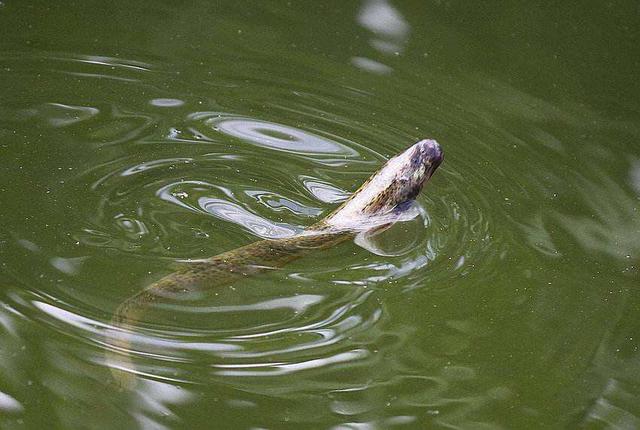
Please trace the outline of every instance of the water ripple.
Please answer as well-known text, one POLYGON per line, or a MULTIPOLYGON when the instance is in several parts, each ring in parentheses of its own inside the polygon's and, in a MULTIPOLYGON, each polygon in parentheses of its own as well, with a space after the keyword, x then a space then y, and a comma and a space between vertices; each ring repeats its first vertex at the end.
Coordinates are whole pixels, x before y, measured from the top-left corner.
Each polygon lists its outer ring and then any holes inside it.
MULTIPOLYGON (((14 107, 2 106, 2 116, 12 123, 33 121, 73 148, 80 161, 73 165, 53 150, 49 154, 64 171, 50 178, 37 164, 31 178, 44 177, 24 203, 37 218, 1 237, 0 245, 15 257, 7 263, 9 277, 27 291, 7 293, 8 310, 0 321, 9 333, 17 333, 15 318, 22 318, 74 340, 94 367, 114 366, 137 376, 140 396, 153 400, 174 384, 229 387, 240 392, 296 400, 302 393, 315 393, 313 405, 321 404, 337 427, 427 424, 452 428, 492 427, 468 418, 492 404, 507 405, 516 394, 499 381, 488 387, 486 369, 468 358, 488 330, 470 330, 478 321, 446 319, 440 326, 434 308, 411 306, 412 299, 474 294, 464 281, 489 285, 517 251, 560 258, 550 223, 558 224, 581 246, 622 260, 637 253, 634 213, 636 196, 601 177, 598 182, 583 181, 584 171, 561 175, 570 147, 547 122, 560 117, 564 126, 579 123, 575 116, 501 83, 474 76, 460 77, 454 86, 449 77, 431 73, 424 89, 411 84, 422 71, 391 73, 394 69, 363 54, 346 56, 357 66, 379 75, 359 73, 357 80, 342 80, 330 73, 318 78, 289 77, 286 67, 274 64, 270 74, 219 70, 215 79, 197 80, 198 88, 164 87, 171 72, 162 61, 146 62, 104 56, 55 54, 10 57, 26 68, 39 57, 52 61, 48 98, 14 107), (374 237, 378 256, 349 243, 313 255, 305 262, 190 299, 152 306, 139 326, 115 327, 106 322, 119 303, 172 270, 168 263, 208 257, 263 238, 295 236, 332 210, 390 157, 424 136, 441 140, 447 160, 418 199, 422 215, 374 237), (564 181, 587 190, 580 198, 594 216, 585 218, 553 205, 553 193, 564 181), (94 100, 69 95, 99 80, 106 87, 104 99, 94 100), (57 224, 59 235, 47 242, 49 219, 37 219, 41 207, 57 224), (127 350, 107 340, 121 333, 133 340, 127 350), (593 198, 624 203, 600 208, 593 198), (365 79, 387 79, 385 86, 370 86, 365 79), (105 351, 115 354, 121 361, 106 362, 105 351), (529 212, 531 202, 541 202, 538 214, 529 212), (72 91, 54 92, 63 84, 72 85, 72 91), (132 99, 111 97, 126 90, 132 99), (380 410, 389 411, 382 419, 372 415, 380 410), (48 203, 36 206, 40 192, 48 203), (269 89, 265 97, 254 89, 269 89)), ((406 48, 410 29, 404 17, 386 1, 366 1, 357 21, 372 33, 370 43, 382 55, 406 48)), ((611 383, 591 409, 590 420, 601 421, 625 390, 611 383)), ((0 409, 19 411, 22 398, 1 392, 0 409)), ((309 423, 308 410, 294 405, 290 414, 295 423, 309 423)), ((74 366, 79 363, 56 349, 55 366, 74 366)), ((637 188, 636 165, 627 178, 637 188)), ((247 399, 226 397, 236 407, 247 399)), ((156 410, 170 410, 160 401, 156 410)))

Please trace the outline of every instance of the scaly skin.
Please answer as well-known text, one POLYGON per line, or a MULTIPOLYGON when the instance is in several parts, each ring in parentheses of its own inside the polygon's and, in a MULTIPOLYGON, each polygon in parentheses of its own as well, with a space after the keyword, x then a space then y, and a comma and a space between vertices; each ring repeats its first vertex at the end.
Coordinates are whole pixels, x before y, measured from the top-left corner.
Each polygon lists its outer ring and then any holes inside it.
POLYGON ((244 277, 255 275, 262 272, 279 268, 292 261, 299 258, 312 251, 330 247, 353 237, 354 231, 335 232, 323 227, 327 230, 314 230, 314 233, 286 238, 262 240, 204 260, 188 263, 181 269, 164 277, 122 303, 115 312, 111 323, 119 327, 137 321, 147 306, 157 300, 176 298, 190 292, 207 290, 233 283, 244 277))
POLYGON ((106 360, 119 386, 123 388, 133 389, 135 382, 133 374, 135 368, 130 360, 131 340, 125 329, 140 321, 146 310, 153 302, 175 300, 191 292, 205 291, 237 282, 241 278, 276 269, 311 252, 330 247, 354 237, 357 233, 386 228, 399 219, 404 203, 412 201, 420 191, 424 183, 436 170, 443 158, 439 145, 433 140, 425 140, 417 143, 399 155, 388 161, 383 168, 366 181, 347 201, 321 221, 313 225, 303 234, 288 238, 262 240, 215 256, 208 259, 186 264, 182 269, 166 276, 125 301, 114 312, 112 326, 119 332, 114 336, 110 336, 106 360))

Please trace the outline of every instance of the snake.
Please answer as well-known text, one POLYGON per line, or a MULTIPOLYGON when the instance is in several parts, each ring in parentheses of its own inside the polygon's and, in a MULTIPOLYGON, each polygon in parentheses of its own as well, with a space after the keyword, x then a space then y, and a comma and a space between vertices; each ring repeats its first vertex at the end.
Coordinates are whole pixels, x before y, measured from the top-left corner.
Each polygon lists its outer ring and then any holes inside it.
POLYGON ((130 352, 136 325, 144 320, 144 314, 152 304, 179 299, 192 293, 202 292, 235 283, 244 278, 280 268, 292 261, 316 251, 329 248, 363 234, 372 234, 388 228, 395 223, 412 217, 410 208, 426 182, 434 173, 444 159, 443 150, 434 139, 423 139, 391 158, 375 173, 371 176, 345 201, 336 209, 301 233, 290 237, 260 240, 238 248, 208 258, 187 263, 174 272, 167 275, 122 302, 113 313, 107 342, 106 361, 119 387, 125 389, 133 388, 136 371, 131 359, 130 352))

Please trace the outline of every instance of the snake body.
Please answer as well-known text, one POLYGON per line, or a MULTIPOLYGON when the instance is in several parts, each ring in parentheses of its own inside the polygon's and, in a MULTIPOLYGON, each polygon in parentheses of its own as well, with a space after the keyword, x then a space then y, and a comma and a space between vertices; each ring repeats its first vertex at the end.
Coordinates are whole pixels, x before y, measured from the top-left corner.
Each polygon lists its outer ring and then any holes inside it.
POLYGON ((112 324, 113 329, 108 341, 110 347, 107 351, 107 362, 120 386, 131 388, 133 383, 132 373, 136 371, 130 360, 131 336, 128 332, 142 317, 151 304, 160 301, 174 300, 193 292, 204 291, 231 284, 245 277, 278 268, 313 251, 328 248, 350 239, 359 233, 386 228, 403 217, 408 203, 412 202, 442 161, 444 154, 435 140, 422 140, 390 160, 364 183, 348 200, 322 220, 310 227, 302 234, 286 238, 261 240, 207 259, 189 263, 177 271, 162 278, 120 304, 113 315, 112 324))

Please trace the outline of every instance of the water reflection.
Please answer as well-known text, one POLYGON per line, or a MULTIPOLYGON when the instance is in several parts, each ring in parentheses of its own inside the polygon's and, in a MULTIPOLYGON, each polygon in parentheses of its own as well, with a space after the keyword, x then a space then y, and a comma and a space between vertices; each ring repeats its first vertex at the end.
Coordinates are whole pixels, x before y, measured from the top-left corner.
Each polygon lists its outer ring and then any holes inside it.
POLYGON ((629 180, 630 184, 637 194, 640 196, 640 160, 634 160, 629 171, 629 180))
POLYGON ((395 8, 387 0, 366 0, 363 4, 357 17, 358 23, 370 31, 374 34, 370 44, 383 53, 390 54, 402 52, 410 31, 410 26, 399 11, 395 8))
POLYGON ((347 156, 353 156, 357 154, 352 149, 340 144, 305 131, 279 124, 249 119, 250 118, 211 118, 206 122, 219 131, 241 139, 253 144, 278 150, 302 154, 335 154, 347 156))
POLYGON ((589 208, 591 215, 587 216, 564 213, 557 213, 558 223, 571 234, 578 244, 591 251, 604 253, 626 262, 635 261, 640 257, 640 224, 638 214, 640 214, 637 196, 632 195, 622 187, 610 178, 601 173, 593 173, 591 179, 583 179, 579 193, 585 206, 589 208))
POLYGON ((41 112, 38 114, 45 117, 51 126, 56 127, 65 127, 91 118, 98 114, 99 110, 96 108, 91 107, 73 106, 66 105, 59 103, 50 103, 42 107, 41 112))
POLYGON ((195 399, 195 394, 168 383, 151 380, 146 380, 136 392, 135 397, 135 401, 131 402, 129 411, 137 423, 142 428, 165 429, 170 429, 182 421, 174 411, 178 407, 182 404, 191 402, 195 399))
POLYGON ((340 189, 329 183, 320 181, 315 178, 306 176, 301 176, 300 179, 311 194, 320 201, 324 203, 336 204, 345 201, 350 194, 344 190, 340 189))
POLYGON ((61 61, 73 61, 101 66, 105 66, 111 69, 120 68, 141 71, 148 71, 154 68, 152 64, 136 60, 118 58, 109 56, 89 55, 65 56, 60 55, 56 57, 51 57, 61 61))
MULTIPOLYGON (((386 0, 365 0, 356 18, 358 23, 373 34, 370 40, 370 45, 379 52, 384 55, 398 55, 403 52, 410 32, 410 26, 399 11, 395 8, 386 0)), ((382 75, 390 74, 393 70, 391 67, 377 60, 363 56, 355 56, 351 58, 351 63, 355 66, 363 70, 382 75)))
POLYGON ((390 67, 382 63, 368 58, 362 57, 352 57, 351 61, 353 65, 363 70, 382 75, 390 74, 394 70, 390 67))
POLYGON ((161 107, 177 107, 181 106, 185 104, 186 103, 182 100, 170 98, 156 98, 151 100, 150 99, 149 103, 154 106, 161 107))
MULTIPOLYGON (((504 65, 484 56, 484 41, 450 23, 471 21, 466 4, 412 7, 393 1, 371 0, 324 10, 328 20, 307 19, 294 3, 262 2, 250 8, 222 7, 207 15, 199 4, 173 11, 166 7, 148 9, 161 18, 146 37, 88 26, 91 40, 41 39, 31 52, 4 53, 0 149, 6 152, 0 251, 2 373, 0 427, 24 418, 27 427, 209 428, 212 414, 227 428, 391 428, 531 428, 572 422, 587 426, 638 427, 636 289, 638 245, 636 211, 640 172, 632 143, 639 137, 637 124, 622 102, 608 118, 606 100, 591 111, 581 94, 570 94, 554 84, 564 76, 584 83, 562 55, 551 64, 536 56, 531 71, 552 70, 554 82, 499 71, 518 70, 521 34, 497 41, 509 56, 504 65), (377 256, 348 243, 278 272, 216 291, 211 296, 153 307, 141 325, 122 329, 134 341, 129 351, 107 343, 114 330, 107 322, 118 303, 170 271, 170 262, 208 257, 262 238, 296 234, 335 207, 389 156, 423 136, 437 137, 446 147, 448 160, 419 201, 428 210, 429 224, 408 224, 388 238, 400 250, 392 256, 377 256), (110 364, 132 373, 138 384, 133 392, 118 392, 107 368, 110 364), (430 47, 429 64, 408 53, 409 41, 431 40, 435 32, 441 47, 430 47), (53 41, 59 50, 82 50, 85 54, 45 51, 53 41), (111 351, 122 360, 105 363, 104 351, 111 351), (93 42, 93 34, 115 43, 93 42)), ((45 22, 10 37, 26 37, 45 22)), ((509 7, 499 21, 508 24, 509 7)), ((126 24, 130 12, 116 16, 126 24)))
POLYGON ((279 376, 286 375, 302 371, 318 369, 329 366, 338 366, 342 363, 346 363, 357 366, 357 361, 364 359, 369 355, 367 350, 358 349, 326 357, 287 364, 279 364, 265 363, 263 366, 259 364, 255 364, 250 367, 246 365, 217 365, 216 368, 221 369, 214 371, 214 374, 221 376, 246 377, 279 376), (263 370, 259 368, 267 367, 263 370))
POLYGON ((24 411, 24 407, 14 398, 8 394, 0 392, 0 409, 4 414, 19 413, 24 411))

